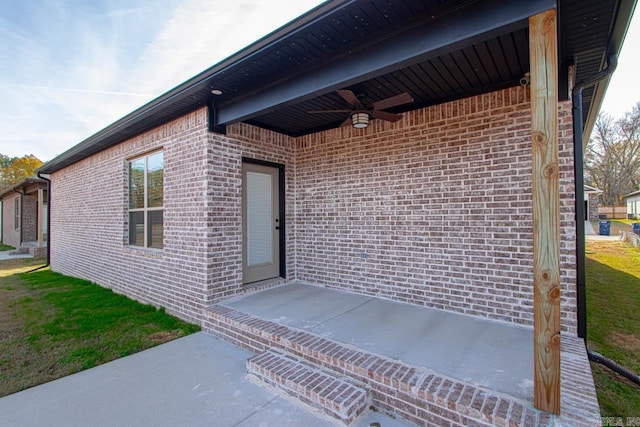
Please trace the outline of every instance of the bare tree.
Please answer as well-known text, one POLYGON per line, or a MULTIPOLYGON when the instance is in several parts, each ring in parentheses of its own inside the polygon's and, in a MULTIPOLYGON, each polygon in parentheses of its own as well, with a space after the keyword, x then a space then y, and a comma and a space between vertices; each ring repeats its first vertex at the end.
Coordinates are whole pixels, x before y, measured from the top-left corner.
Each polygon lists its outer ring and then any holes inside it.
POLYGON ((640 179, 640 102, 638 102, 631 111, 626 113, 623 118, 616 120, 605 114, 600 114, 596 122, 594 132, 587 146, 585 157, 585 184, 593 186, 603 191, 601 198, 601 205, 621 205, 623 196, 639 189, 640 179))

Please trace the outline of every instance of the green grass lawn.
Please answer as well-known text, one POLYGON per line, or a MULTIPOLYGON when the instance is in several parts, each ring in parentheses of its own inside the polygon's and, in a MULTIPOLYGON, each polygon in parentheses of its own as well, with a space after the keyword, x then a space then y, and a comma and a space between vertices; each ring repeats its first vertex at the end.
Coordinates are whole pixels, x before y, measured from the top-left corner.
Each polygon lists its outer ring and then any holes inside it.
MULTIPOLYGON (((640 251, 621 242, 599 242, 587 242, 587 331, 589 348, 600 353, 637 373, 640 372, 640 251)), ((602 416, 615 417, 640 416, 640 387, 600 365, 592 363, 593 370, 602 416)))
POLYGON ((0 251, 6 251, 16 249, 13 246, 7 245, 0 243, 0 251))
POLYGON ((89 282, 64 276, 45 269, 31 273, 24 273, 43 261, 31 259, 0 261, 0 396, 6 395, 110 361, 200 330, 198 326, 184 322, 150 305, 144 305, 89 282))

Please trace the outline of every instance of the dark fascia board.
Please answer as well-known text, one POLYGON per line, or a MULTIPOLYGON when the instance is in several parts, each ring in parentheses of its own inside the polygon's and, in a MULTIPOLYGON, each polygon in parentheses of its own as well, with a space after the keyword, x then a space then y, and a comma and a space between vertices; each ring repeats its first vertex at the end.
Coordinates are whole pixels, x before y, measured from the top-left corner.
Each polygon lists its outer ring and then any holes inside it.
POLYGON ((368 45, 356 51, 352 51, 338 60, 298 76, 264 90, 259 90, 247 96, 221 104, 218 113, 218 124, 228 124, 251 119, 261 114, 267 113, 279 107, 289 105, 351 85, 436 56, 448 50, 460 48, 521 28, 528 27, 528 17, 556 7, 555 0, 512 0, 507 2, 494 0, 477 2, 446 16, 446 18, 415 26, 393 37, 385 37, 376 45, 368 45))
MULTIPOLYGON (((247 61, 259 54, 277 42, 284 40, 316 22, 323 19, 357 0, 328 0, 301 16, 286 24, 199 74, 139 108, 44 164, 37 171, 44 174, 50 174, 108 147, 100 144, 104 139, 130 125, 142 121, 151 116, 159 109, 177 99, 209 85, 212 79, 247 61)), ((111 143, 110 147, 122 141, 111 143)))
MULTIPOLYGON (((600 70, 604 70, 607 65, 607 58, 613 54, 619 56, 623 44, 630 25, 636 4, 636 0, 620 0, 618 3, 617 11, 612 18, 609 41, 608 52, 603 52, 603 58, 600 66, 600 70)), ((583 146, 585 149, 589 140, 599 113, 607 89, 612 76, 612 74, 595 85, 594 91, 585 122, 583 128, 583 146)))
POLYGON ((21 188, 24 188, 32 184, 43 184, 47 182, 41 178, 35 177, 28 177, 11 186, 6 188, 0 192, 0 200, 4 198, 8 194, 12 193, 21 188))

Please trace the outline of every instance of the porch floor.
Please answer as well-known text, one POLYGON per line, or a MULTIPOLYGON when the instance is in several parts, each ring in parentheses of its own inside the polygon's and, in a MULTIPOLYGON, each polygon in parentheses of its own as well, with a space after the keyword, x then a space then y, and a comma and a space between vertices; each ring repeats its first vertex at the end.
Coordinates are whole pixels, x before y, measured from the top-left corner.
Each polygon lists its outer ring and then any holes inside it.
POLYGON ((526 400, 533 400, 533 333, 531 329, 478 318, 400 303, 318 287, 294 283, 243 296, 223 303, 230 308, 278 323, 304 330, 343 343, 413 365, 426 367, 451 377, 498 391, 526 400))
MULTIPOLYGON (((271 346, 293 349, 294 353, 307 354, 318 360, 337 359, 341 368, 351 364, 362 374, 355 357, 364 352, 398 361, 398 372, 418 373, 417 384, 406 375, 398 384, 398 393, 408 399, 410 417, 418 424, 431 424, 415 421, 437 409, 430 404, 437 401, 450 409, 462 408, 459 424, 465 424, 465 415, 492 424, 492 418, 516 425, 599 425, 599 411, 595 389, 583 341, 576 337, 563 335, 561 361, 561 417, 550 416, 533 408, 533 330, 526 327, 433 309, 384 300, 296 282, 261 290, 248 290, 246 294, 219 303, 205 310, 204 329, 245 347, 260 351, 271 346), (431 397, 420 394, 423 386, 435 386, 419 372, 436 373, 448 384, 431 397), (340 354, 329 350, 331 341, 355 350, 340 354), (413 407, 417 401, 409 395, 415 392, 421 396, 417 408, 413 407), (420 413, 421 405, 429 408, 420 413)), ((368 378, 395 385, 394 375, 379 380, 377 371, 368 378)), ((450 411, 445 420, 454 415, 450 411)))

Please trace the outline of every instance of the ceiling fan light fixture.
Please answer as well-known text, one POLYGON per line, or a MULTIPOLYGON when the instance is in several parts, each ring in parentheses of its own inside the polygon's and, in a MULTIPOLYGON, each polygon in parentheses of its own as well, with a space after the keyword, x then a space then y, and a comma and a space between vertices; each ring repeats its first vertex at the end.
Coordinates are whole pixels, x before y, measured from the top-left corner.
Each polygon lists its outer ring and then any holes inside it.
POLYGON ((352 124, 354 128, 364 128, 368 127, 369 121, 370 118, 368 113, 364 112, 356 112, 351 115, 352 120, 352 124))

